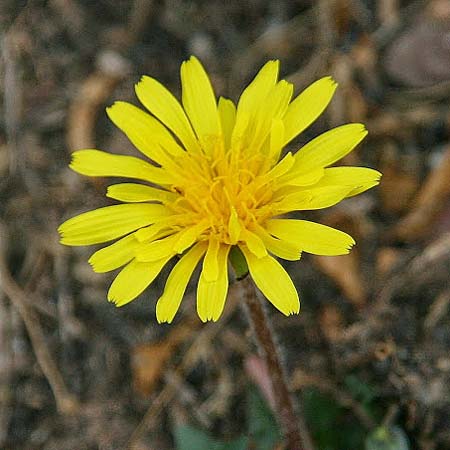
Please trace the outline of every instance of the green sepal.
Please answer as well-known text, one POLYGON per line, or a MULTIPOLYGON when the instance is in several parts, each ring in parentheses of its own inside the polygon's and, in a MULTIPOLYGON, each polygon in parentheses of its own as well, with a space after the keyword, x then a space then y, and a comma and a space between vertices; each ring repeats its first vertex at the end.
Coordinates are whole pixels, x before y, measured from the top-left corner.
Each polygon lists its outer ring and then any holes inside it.
POLYGON ((247 263, 245 258, 242 252, 238 246, 233 246, 230 251, 229 259, 234 270, 237 280, 242 280, 249 272, 247 263))

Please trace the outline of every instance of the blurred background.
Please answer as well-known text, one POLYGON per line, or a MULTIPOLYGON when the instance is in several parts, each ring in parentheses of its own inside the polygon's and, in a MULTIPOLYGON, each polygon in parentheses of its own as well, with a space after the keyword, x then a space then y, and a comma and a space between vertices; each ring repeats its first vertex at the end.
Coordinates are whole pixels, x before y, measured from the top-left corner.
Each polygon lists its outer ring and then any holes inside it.
POLYGON ((187 295, 173 325, 157 325, 154 306, 165 276, 140 298, 119 310, 107 302, 106 293, 113 274, 93 274, 87 261, 94 248, 65 248, 58 244, 57 225, 75 214, 112 203, 103 196, 109 180, 85 178, 68 170, 71 151, 83 148, 97 148, 117 153, 136 154, 130 142, 108 121, 104 109, 116 99, 137 103, 133 87, 143 73, 157 78, 179 96, 179 66, 191 53, 199 57, 209 72, 217 94, 235 99, 265 61, 280 58, 282 76, 295 84, 296 93, 321 76, 332 75, 340 85, 325 114, 290 147, 290 151, 329 128, 348 122, 365 122, 370 136, 342 163, 376 168, 385 174, 379 187, 330 209, 304 216, 352 233, 358 244, 348 257, 302 257, 302 261, 286 265, 301 294, 302 314, 287 318, 267 306, 284 355, 290 386, 301 403, 317 450, 450 449, 450 319, 448 314, 450 299, 450 2, 446 0, 275 0, 182 1, 178 0, 1 0, 0 9, 0 448, 7 450, 84 450, 99 449, 168 450, 285 450, 271 406, 271 387, 242 312, 238 283, 232 286, 224 314, 218 323, 202 324, 196 315, 193 295, 187 295))

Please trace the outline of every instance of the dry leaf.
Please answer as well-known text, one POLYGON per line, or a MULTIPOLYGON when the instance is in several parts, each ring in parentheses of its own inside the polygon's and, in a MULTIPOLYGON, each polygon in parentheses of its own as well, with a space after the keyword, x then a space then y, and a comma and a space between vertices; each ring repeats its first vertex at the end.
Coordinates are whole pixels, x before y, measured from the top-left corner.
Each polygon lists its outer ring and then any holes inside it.
POLYGON ((399 249, 391 247, 383 247, 378 250, 376 258, 376 270, 378 275, 382 276, 388 274, 396 264, 399 259, 401 255, 401 251, 399 249))
POLYGON ((383 146, 382 160, 380 166, 380 170, 383 174, 382 181, 379 188, 379 194, 383 210, 390 214, 397 214, 403 212, 410 206, 414 196, 418 189, 419 183, 417 165, 418 165, 417 158, 412 158, 407 155, 402 155, 398 147, 391 141, 387 141, 383 146))
POLYGON ((438 215, 441 213, 449 198, 450 194, 450 146, 448 146, 439 165, 438 165, 429 173, 418 194, 411 210, 394 228, 392 235, 405 241, 411 241, 418 240, 427 236, 438 215))
POLYGON ((347 255, 335 256, 313 256, 320 269, 327 275, 334 280, 347 298, 357 309, 361 308, 366 304, 367 298, 367 294, 364 286, 364 282, 361 275, 359 259, 356 252, 354 251, 347 255))
POLYGON ((342 333, 343 325, 343 317, 341 312, 337 306, 332 304, 327 304, 321 309, 319 319, 320 326, 322 331, 326 338, 330 341, 337 341, 342 333))
POLYGON ((135 347, 132 352, 131 361, 134 389, 144 396, 149 396, 160 379, 167 364, 179 344, 180 344, 192 333, 194 325, 199 321, 190 321, 192 323, 179 325, 168 334, 162 342, 151 344, 142 344, 135 347))

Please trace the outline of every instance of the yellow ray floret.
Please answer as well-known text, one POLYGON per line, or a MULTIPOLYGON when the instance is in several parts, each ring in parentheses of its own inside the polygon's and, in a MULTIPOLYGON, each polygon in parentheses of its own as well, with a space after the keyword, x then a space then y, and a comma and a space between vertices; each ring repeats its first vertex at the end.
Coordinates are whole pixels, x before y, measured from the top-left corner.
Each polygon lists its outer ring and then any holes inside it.
POLYGON ((197 58, 192 57, 181 65, 182 103, 156 80, 145 75, 136 86, 137 96, 148 112, 126 102, 117 102, 107 109, 108 116, 141 153, 140 157, 110 154, 96 149, 79 150, 73 153, 71 168, 82 175, 98 177, 120 177, 132 180, 109 185, 106 196, 124 203, 86 212, 68 220, 58 228, 64 245, 87 245, 116 241, 93 253, 89 261, 96 273, 122 268, 109 289, 108 299, 119 307, 132 301, 148 287, 172 258, 178 259, 171 270, 156 306, 157 322, 172 322, 196 267, 201 266, 197 289, 197 310, 201 321, 218 320, 224 310, 228 289, 228 260, 238 253, 245 259, 250 275, 264 296, 286 316, 300 311, 299 295, 291 279, 276 257, 293 261, 300 259, 302 252, 324 255, 339 255, 348 253, 355 242, 349 234, 318 223, 282 217, 291 212, 327 208, 378 184, 381 174, 375 170, 362 167, 330 167, 356 147, 367 134, 364 125, 355 123, 339 126, 318 136, 292 154, 283 148, 313 123, 329 104, 337 85, 330 76, 318 80, 292 100, 293 85, 284 80, 278 80, 279 61, 268 61, 243 92, 236 105, 229 99, 217 98, 207 73, 197 58))

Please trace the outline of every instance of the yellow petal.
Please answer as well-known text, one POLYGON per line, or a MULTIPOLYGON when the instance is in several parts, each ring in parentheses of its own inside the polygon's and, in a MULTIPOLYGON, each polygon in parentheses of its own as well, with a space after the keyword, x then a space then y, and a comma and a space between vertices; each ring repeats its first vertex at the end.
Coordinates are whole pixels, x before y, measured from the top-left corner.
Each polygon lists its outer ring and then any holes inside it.
POLYGON ((284 117, 286 113, 292 98, 294 88, 293 84, 285 80, 280 80, 272 89, 269 94, 267 100, 266 108, 265 108, 270 115, 270 121, 273 119, 280 119, 284 117))
POLYGON ((164 190, 141 184, 131 183, 120 183, 108 187, 106 195, 107 197, 126 202, 136 202, 159 201, 163 203, 169 203, 174 201, 178 198, 177 194, 164 190))
POLYGON ((211 151, 211 146, 215 141, 210 138, 221 136, 221 126, 214 92, 208 76, 200 62, 196 57, 192 56, 189 60, 182 63, 181 68, 182 96, 183 106, 197 135, 205 150, 211 151))
POLYGON ((173 166, 172 157, 179 157, 184 154, 184 150, 178 145, 169 132, 161 123, 151 116, 133 105, 125 102, 115 102, 112 106, 106 109, 108 115, 114 124, 124 132, 130 140, 141 152, 154 161, 161 165, 169 167, 173 166))
POLYGON ((194 245, 176 264, 168 276, 165 286, 163 294, 159 299, 156 306, 156 316, 159 323, 167 322, 171 323, 179 307, 189 281, 200 259, 204 254, 207 247, 205 241, 194 245))
POLYGON ((112 240, 155 222, 171 214, 163 205, 155 204, 122 204, 120 205, 108 206, 84 213, 74 217, 61 224, 58 230, 61 235, 61 244, 76 246, 84 245, 88 245, 105 242, 112 240))
POLYGON ((206 253, 204 262, 203 267, 203 274, 206 281, 211 282, 217 280, 219 275, 218 254, 220 248, 220 244, 218 240, 214 238, 210 238, 208 248, 206 253))
POLYGON ((277 81, 279 69, 279 60, 270 60, 260 70, 251 83, 244 90, 239 99, 237 110, 238 115, 245 111, 252 113, 256 111, 261 104, 275 85, 277 81))
POLYGON ((256 257, 261 258, 267 255, 267 250, 262 240, 258 235, 247 229, 242 229, 240 240, 244 242, 248 248, 256 257))
POLYGON ((318 168, 305 172, 296 168, 290 170, 285 174, 278 179, 277 183, 280 187, 288 185, 291 186, 309 186, 314 184, 320 181, 324 174, 324 168, 318 166, 318 168))
POLYGON ((329 104, 337 86, 336 82, 330 77, 325 77, 312 84, 307 88, 291 102, 283 119, 285 127, 284 145, 288 143, 308 127, 316 120, 329 104))
POLYGON ((265 236, 263 240, 269 252, 278 257, 286 260, 293 261, 298 261, 301 257, 301 249, 297 246, 289 242, 278 239, 273 238, 269 236, 265 236))
POLYGON ((168 256, 173 256, 177 253, 174 249, 175 244, 179 238, 179 233, 176 233, 160 239, 159 239, 147 244, 141 244, 137 249, 135 253, 137 261, 148 262, 155 261, 168 256))
POLYGON ((297 314, 300 309, 300 304, 298 294, 292 280, 282 266, 272 257, 268 255, 262 258, 258 258, 244 246, 239 246, 244 254, 249 268, 250 274, 255 283, 259 289, 270 302, 285 315, 297 314))
POLYGON ((379 172, 373 169, 362 167, 357 167, 345 166, 343 167, 334 167, 325 169, 323 178, 316 184, 312 187, 323 187, 333 185, 339 185, 352 187, 352 190, 347 195, 347 197, 353 196, 363 192, 379 184, 382 174, 379 172))
MULTIPOLYGON (((311 210, 327 208, 336 204, 345 198, 346 198, 352 187, 344 186, 325 186, 327 187, 308 188, 285 196, 282 200, 275 204, 275 208, 278 213, 282 213, 299 210, 311 210)), ((277 192, 276 195, 280 195, 277 192)))
POLYGON ((114 280, 109 289, 108 294, 108 300, 112 302, 117 306, 122 306, 133 300, 147 288, 161 271, 170 258, 171 257, 152 262, 142 262, 134 260, 124 267, 114 280))
POLYGON ((174 249, 177 253, 181 253, 191 246, 197 239, 201 234, 204 231, 209 227, 209 223, 206 219, 196 225, 185 229, 178 233, 178 239, 174 245, 174 249))
POLYGON ((182 107, 175 97, 160 83, 156 80, 145 75, 135 87, 137 96, 144 106, 157 118, 178 137, 188 151, 200 152, 200 148, 194 134, 188 119, 182 107))
POLYGON ((84 175, 96 177, 113 176, 138 179, 152 182, 158 184, 171 184, 174 180, 173 175, 161 168, 158 168, 138 158, 130 156, 110 154, 102 151, 91 149, 76 151, 72 153, 72 161, 70 164, 70 168, 75 171, 84 175))
POLYGON ((148 243, 166 236, 173 234, 172 226, 177 224, 179 221, 179 216, 171 216, 166 218, 162 219, 156 223, 138 230, 134 233, 136 238, 140 242, 144 242, 148 243))
POLYGON ((97 251, 90 257, 89 262, 95 272, 100 273, 111 271, 120 267, 131 261, 134 257, 134 252, 141 244, 137 240, 133 234, 131 234, 110 245, 97 251))
POLYGON ((337 255, 348 254, 351 248, 355 243, 352 237, 343 232, 327 226, 309 221, 290 219, 273 219, 266 222, 266 227, 267 231, 278 238, 294 243, 302 248, 305 252, 321 255, 326 255, 330 256, 337 255))
POLYGON ((238 242, 242 229, 237 213, 234 207, 232 205, 228 226, 228 231, 231 241, 232 245, 238 242))
POLYGON ((278 161, 284 144, 284 125, 282 119, 273 119, 270 134, 270 152, 267 158, 271 161, 278 161))
POLYGON ((288 172, 294 163, 294 157, 293 157, 291 152, 288 152, 283 159, 276 164, 266 175, 267 179, 272 180, 279 177, 283 176, 286 172, 288 172))
POLYGON ((228 149, 231 142, 231 138, 235 123, 236 119, 236 107, 232 101, 226 98, 220 97, 218 104, 218 110, 220 118, 222 131, 224 139, 225 148, 228 149))
POLYGON ((255 151, 259 151, 262 147, 271 130, 272 122, 275 119, 281 119, 287 108, 293 92, 293 85, 284 80, 282 80, 274 86, 268 94, 266 99, 257 107, 256 112, 247 131, 249 138, 248 150, 252 155, 255 151))
POLYGON ((290 241, 285 240, 271 236, 263 227, 259 226, 257 230, 257 234, 262 240, 265 246, 269 252, 276 256, 284 259, 293 261, 300 259, 302 249, 299 245, 295 244, 290 241))
POLYGON ((311 195, 307 205, 304 205, 305 209, 311 210, 327 208, 333 206, 341 201, 348 196, 351 189, 347 186, 336 186, 330 185, 332 186, 316 187, 318 188, 313 187, 309 188, 309 192, 311 195))
POLYGON ((218 320, 223 311, 228 289, 228 270, 227 263, 230 246, 226 245, 221 245, 217 252, 216 263, 218 267, 218 276, 216 280, 212 281, 207 280, 204 272, 211 272, 206 266, 213 261, 204 259, 203 268, 199 281, 197 291, 197 311, 200 318, 203 322, 210 320, 214 321, 218 320))
POLYGON ((303 173, 306 173, 319 167, 325 167, 330 165, 342 158, 355 148, 364 138, 368 134, 363 124, 353 123, 337 127, 320 135, 302 147, 295 155, 295 163, 293 169, 303 173))
POLYGON ((239 114, 239 121, 237 115, 235 125, 232 133, 230 146, 231 148, 231 156, 237 159, 237 161, 241 150, 245 149, 246 145, 245 138, 247 134, 247 129, 250 124, 250 114, 244 110, 243 112, 239 114))
POLYGON ((237 106, 236 121, 235 129, 233 130, 232 141, 239 140, 238 134, 249 124, 253 126, 255 116, 263 104, 266 98, 277 82, 279 67, 279 61, 274 60, 266 63, 260 70, 252 82, 246 88, 241 95, 237 106))

